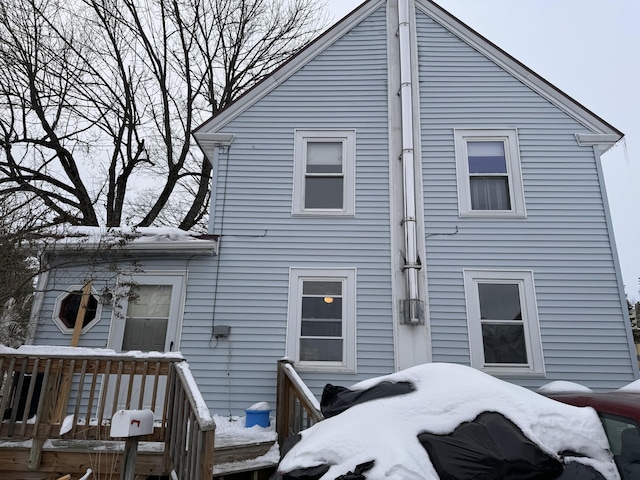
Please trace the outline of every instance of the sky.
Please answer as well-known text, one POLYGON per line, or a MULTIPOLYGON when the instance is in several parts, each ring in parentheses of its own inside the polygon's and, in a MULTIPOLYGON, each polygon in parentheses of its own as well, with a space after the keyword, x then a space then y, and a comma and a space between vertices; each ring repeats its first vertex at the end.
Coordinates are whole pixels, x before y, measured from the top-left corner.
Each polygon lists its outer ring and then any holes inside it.
MULTIPOLYGON (((630 299, 640 301, 640 175, 640 59, 638 53, 640 46, 640 0, 435 0, 435 2, 583 105, 625 134, 625 140, 605 154, 602 159, 605 181, 625 290, 630 299)), ((361 4, 363 0, 327 0, 330 18, 337 21, 361 4)))

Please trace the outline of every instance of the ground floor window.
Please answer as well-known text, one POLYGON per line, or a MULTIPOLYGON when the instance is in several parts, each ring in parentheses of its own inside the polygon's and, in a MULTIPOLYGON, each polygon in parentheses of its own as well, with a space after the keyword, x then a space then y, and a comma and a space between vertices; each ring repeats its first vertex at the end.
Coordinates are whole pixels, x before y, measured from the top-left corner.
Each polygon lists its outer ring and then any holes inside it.
POLYGON ((296 367, 323 370, 340 370, 355 371, 355 329, 356 325, 355 310, 355 289, 356 273, 355 269, 314 269, 292 268, 290 274, 289 311, 288 316, 287 356, 295 360, 296 367))
MULTIPOLYGON (((68 334, 72 334, 79 313, 84 287, 80 285, 75 285, 70 287, 56 299, 53 311, 53 320, 63 333, 68 334)), ((87 305, 86 310, 81 317, 83 322, 82 333, 87 331, 100 320, 101 313, 102 309, 99 301, 97 292, 91 287, 87 301, 87 305)))
POLYGON ((470 342, 471 363, 473 367, 495 374, 544 374, 544 366, 533 276, 532 271, 494 271, 464 270, 465 291, 470 342))

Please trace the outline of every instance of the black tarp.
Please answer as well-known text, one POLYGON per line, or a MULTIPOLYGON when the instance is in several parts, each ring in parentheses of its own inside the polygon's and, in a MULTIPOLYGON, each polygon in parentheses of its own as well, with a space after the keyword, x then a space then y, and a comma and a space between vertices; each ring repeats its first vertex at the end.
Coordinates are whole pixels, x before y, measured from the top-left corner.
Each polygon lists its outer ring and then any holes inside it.
POLYGON ((362 390, 351 390, 345 387, 335 386, 328 383, 324 388, 320 403, 322 414, 327 418, 340 414, 352 406, 373 400, 407 394, 415 391, 414 385, 409 382, 390 382, 384 381, 368 389, 362 390))
POLYGON ((472 421, 461 424, 455 431, 447 435, 437 435, 425 432, 418 435, 418 439, 428 453, 432 463, 441 480, 549 480, 558 478, 563 473, 563 466, 560 461, 541 450, 539 446, 529 440, 515 424, 500 414, 493 412, 484 412, 472 421))

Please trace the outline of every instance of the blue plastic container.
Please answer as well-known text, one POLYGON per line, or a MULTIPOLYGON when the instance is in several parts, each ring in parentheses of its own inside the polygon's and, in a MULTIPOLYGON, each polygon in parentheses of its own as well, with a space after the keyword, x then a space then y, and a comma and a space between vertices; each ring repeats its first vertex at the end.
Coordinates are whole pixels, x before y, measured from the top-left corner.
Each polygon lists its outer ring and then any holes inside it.
POLYGON ((255 425, 266 427, 270 426, 270 410, 250 410, 245 410, 246 416, 246 428, 249 428, 255 425))

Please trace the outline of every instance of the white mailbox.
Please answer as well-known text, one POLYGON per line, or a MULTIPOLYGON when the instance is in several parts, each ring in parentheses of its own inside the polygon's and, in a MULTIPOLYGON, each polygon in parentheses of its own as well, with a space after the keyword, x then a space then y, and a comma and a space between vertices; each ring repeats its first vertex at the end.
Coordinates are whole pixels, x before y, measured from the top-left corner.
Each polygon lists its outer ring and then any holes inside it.
POLYGON ((144 410, 118 410, 114 415, 111 422, 110 437, 132 437, 153 434, 154 412, 148 408, 144 410))

